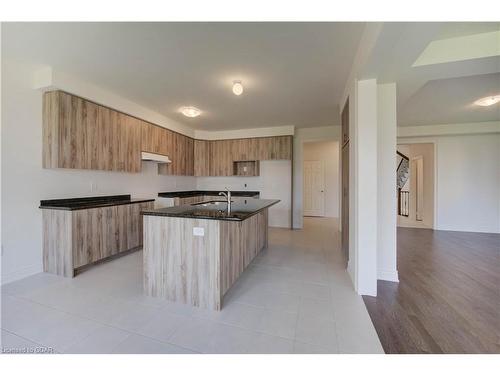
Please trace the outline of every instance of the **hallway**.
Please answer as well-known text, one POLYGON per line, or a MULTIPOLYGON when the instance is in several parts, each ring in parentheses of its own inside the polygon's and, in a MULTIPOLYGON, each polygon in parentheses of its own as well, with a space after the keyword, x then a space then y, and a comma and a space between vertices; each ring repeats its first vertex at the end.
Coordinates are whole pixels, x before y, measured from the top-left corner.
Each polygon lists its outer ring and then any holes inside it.
POLYGON ((378 297, 363 297, 386 353, 500 353, 500 296, 499 292, 500 278, 500 234, 463 232, 437 231, 426 229, 398 228, 398 258, 399 284, 385 281, 378 281, 378 297))
POLYGON ((204 310, 144 296, 142 292, 142 252, 138 252, 92 268, 73 279, 67 279, 47 274, 40 274, 2 287, 2 348, 39 348, 48 347, 59 353, 383 353, 382 347, 361 297, 355 293, 348 275, 342 266, 337 225, 333 219, 319 218, 305 218, 303 230, 293 230, 270 228, 269 248, 261 253, 225 297, 223 309, 219 312, 204 310))

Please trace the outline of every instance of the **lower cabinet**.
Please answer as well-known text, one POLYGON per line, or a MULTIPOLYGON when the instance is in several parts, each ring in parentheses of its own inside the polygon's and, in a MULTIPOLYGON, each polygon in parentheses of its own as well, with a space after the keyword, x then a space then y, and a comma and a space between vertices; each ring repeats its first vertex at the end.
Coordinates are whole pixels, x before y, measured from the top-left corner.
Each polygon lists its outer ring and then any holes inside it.
POLYGON ((142 246, 142 221, 141 210, 153 208, 153 202, 139 203, 102 207, 72 211, 49 209, 43 209, 43 261, 44 271, 68 277, 73 277, 79 268, 130 250, 136 249, 142 246))

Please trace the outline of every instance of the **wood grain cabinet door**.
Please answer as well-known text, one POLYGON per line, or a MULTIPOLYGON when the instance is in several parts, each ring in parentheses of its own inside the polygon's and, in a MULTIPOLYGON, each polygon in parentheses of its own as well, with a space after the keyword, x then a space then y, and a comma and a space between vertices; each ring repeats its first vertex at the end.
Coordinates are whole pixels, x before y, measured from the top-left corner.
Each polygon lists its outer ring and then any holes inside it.
POLYGON ((277 154, 278 159, 283 160, 291 160, 292 158, 292 153, 293 145, 292 147, 293 137, 291 136, 281 136, 283 137, 279 137, 279 142, 277 154))
POLYGON ((245 139, 244 142, 246 143, 246 147, 245 145, 247 159, 248 161, 259 160, 258 155, 259 157, 259 142, 258 138, 248 138, 250 139, 245 139))
POLYGON ((95 147, 97 152, 96 169, 116 171, 125 171, 125 160, 120 157, 127 152, 123 140, 125 137, 126 115, 105 107, 99 106, 97 128, 97 137, 95 147))
POLYGON ((272 158, 272 139, 268 137, 264 137, 262 138, 258 138, 259 159, 260 160, 271 160, 272 158))
POLYGON ((141 124, 141 151, 149 152, 154 153, 160 154, 164 154, 163 150, 162 141, 162 129, 159 127, 149 123, 140 120, 141 124))
POLYGON ((121 139, 122 145, 120 158, 125 159, 125 170, 128 172, 139 173, 141 170, 141 121, 131 116, 127 116, 124 123, 125 128, 121 139))
POLYGON ((221 140, 211 141, 210 151, 211 155, 210 166, 210 176, 225 176, 224 159, 225 148, 226 146, 225 141, 221 140))
POLYGON ((188 176, 194 176, 194 139, 193 139, 189 137, 184 137, 185 139, 185 154, 186 160, 185 175, 188 176))
POLYGON ((193 154, 194 152, 194 176, 209 176, 210 172, 210 141, 200 140, 194 140, 194 146, 193 144, 194 149, 193 154))
MULTIPOLYGON (((99 106, 95 104, 63 92, 53 92, 45 94, 44 99, 48 102, 56 101, 46 105, 58 106, 57 117, 51 119, 52 123, 44 124, 44 132, 48 131, 52 133, 55 138, 51 146, 53 153, 58 156, 56 162, 46 167, 54 168, 91 169, 96 164, 96 160, 99 156, 95 147, 95 143, 97 140, 97 126, 98 110, 99 106)), ((46 152, 46 146, 44 144, 44 152, 46 152)))

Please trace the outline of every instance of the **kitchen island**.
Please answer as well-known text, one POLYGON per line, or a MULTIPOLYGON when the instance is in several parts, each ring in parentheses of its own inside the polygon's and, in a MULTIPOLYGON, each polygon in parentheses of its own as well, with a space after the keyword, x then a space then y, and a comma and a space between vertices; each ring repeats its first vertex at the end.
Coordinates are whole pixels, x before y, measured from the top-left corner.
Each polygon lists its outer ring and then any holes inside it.
POLYGON ((147 295, 164 298, 168 300, 215 310, 221 310, 223 296, 262 249, 266 248, 268 243, 268 209, 280 200, 246 199, 232 202, 230 211, 227 210, 227 203, 214 201, 143 211, 144 239, 143 243, 144 271, 144 290, 147 295))

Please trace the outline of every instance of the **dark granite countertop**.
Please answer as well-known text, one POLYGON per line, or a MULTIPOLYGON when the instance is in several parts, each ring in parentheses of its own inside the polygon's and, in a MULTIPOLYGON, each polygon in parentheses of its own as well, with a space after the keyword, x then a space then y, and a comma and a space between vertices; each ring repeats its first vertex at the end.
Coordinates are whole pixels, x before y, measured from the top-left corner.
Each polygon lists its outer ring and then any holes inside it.
POLYGON ((210 201, 196 204, 176 206, 172 207, 149 210, 143 210, 142 215, 161 216, 178 217, 200 219, 227 220, 234 221, 242 221, 256 214, 264 209, 268 208, 280 202, 280 200, 266 199, 252 199, 237 200, 232 203, 231 214, 227 214, 227 203, 223 202, 211 203, 215 201, 210 201))
MULTIPOLYGON (((210 195, 217 196, 220 192, 226 190, 195 190, 193 191, 182 191, 166 192, 162 192, 158 193, 158 197, 169 198, 184 198, 197 196, 210 195)), ((232 196, 247 197, 252 197, 257 196, 261 193, 258 191, 231 191, 232 196)))
POLYGON ((71 198, 61 199, 41 200, 39 208, 44 209, 71 210, 77 210, 111 206, 155 201, 152 199, 131 199, 131 195, 115 195, 113 196, 101 196, 93 197, 71 198))

